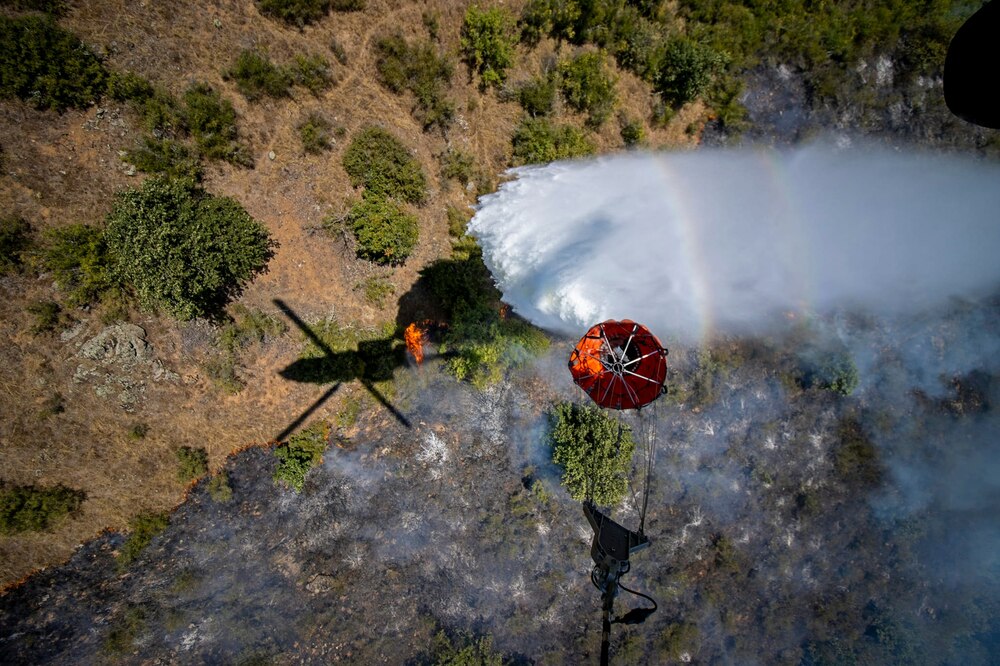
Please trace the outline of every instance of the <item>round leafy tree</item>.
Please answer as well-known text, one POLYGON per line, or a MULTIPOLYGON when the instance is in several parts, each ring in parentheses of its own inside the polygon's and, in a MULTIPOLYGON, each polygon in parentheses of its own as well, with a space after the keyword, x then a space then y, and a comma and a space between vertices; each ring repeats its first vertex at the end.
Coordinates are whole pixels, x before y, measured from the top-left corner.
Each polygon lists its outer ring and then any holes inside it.
POLYGON ((218 314, 226 302, 240 294, 247 283, 264 271, 276 244, 270 237, 265 227, 251 217, 236 200, 226 197, 215 197, 198 188, 191 181, 151 178, 140 187, 119 193, 107 221, 105 239, 112 258, 111 275, 133 289, 143 307, 161 308, 182 320, 218 314))
POLYGON ((628 476, 635 447, 630 427, 621 425, 598 408, 566 402, 556 406, 552 414, 553 425, 551 436, 553 447, 552 461, 563 468, 562 482, 574 500, 585 500, 590 490, 593 501, 598 505, 609 506, 619 503, 627 492, 628 476))

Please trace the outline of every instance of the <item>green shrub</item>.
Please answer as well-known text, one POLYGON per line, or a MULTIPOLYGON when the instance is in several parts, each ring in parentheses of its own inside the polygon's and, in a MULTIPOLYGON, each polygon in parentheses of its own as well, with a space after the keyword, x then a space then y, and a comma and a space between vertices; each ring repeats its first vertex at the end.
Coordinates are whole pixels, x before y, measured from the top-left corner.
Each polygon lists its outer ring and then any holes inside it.
POLYGON ((313 424, 296 434, 291 436, 287 442, 276 447, 274 453, 280 461, 274 475, 275 482, 281 482, 292 488, 298 493, 302 490, 306 473, 321 462, 323 453, 327 449, 330 427, 328 423, 321 421, 313 424))
POLYGON ((81 224, 75 224, 64 227, 48 229, 43 232, 43 244, 38 256, 42 268, 52 273, 58 286, 67 293, 67 302, 72 306, 84 305, 92 302, 114 286, 110 274, 110 260, 104 235, 99 228, 81 224))
POLYGON ((257 0, 257 6, 262 14, 285 21, 286 23, 300 27, 318 21, 328 14, 330 7, 330 0, 257 0))
POLYGON ((355 136, 343 155, 343 165, 354 187, 363 186, 369 194, 379 194, 417 204, 423 203, 427 195, 426 179, 419 163, 405 146, 389 132, 377 127, 367 127, 355 136))
POLYGON ((551 415, 552 423, 551 439, 553 447, 552 460, 563 469, 562 482, 574 500, 583 500, 590 496, 597 505, 613 506, 624 498, 628 487, 628 476, 635 447, 630 428, 612 418, 596 407, 565 402, 556 405, 551 415))
POLYGON ((208 456, 205 448, 195 448, 187 446, 182 446, 176 451, 176 455, 178 464, 177 471, 177 477, 180 482, 185 484, 201 477, 208 473, 208 456))
POLYGON ((144 549, 151 543, 154 538, 165 530, 169 523, 169 515, 165 512, 146 512, 139 515, 129 523, 129 534, 118 555, 118 565, 122 568, 126 567, 133 562, 144 549))
POLYGON ((470 217, 470 211, 469 207, 461 208, 449 205, 446 210, 449 235, 455 238, 460 238, 466 235, 467 227, 470 217))
POLYGON ((554 106, 557 87, 557 76, 550 74, 532 79, 518 88, 518 101, 526 113, 533 117, 540 116, 546 116, 552 113, 554 106))
POLYGON ((381 82, 393 92, 400 93, 407 90, 413 93, 417 101, 415 112, 425 131, 435 126, 445 129, 454 117, 454 105, 444 98, 444 89, 449 85, 453 70, 451 62, 445 57, 438 54, 438 49, 430 42, 419 42, 411 45, 400 35, 380 38, 376 43, 376 66, 381 82))
POLYGON ((22 532, 47 530, 66 516, 76 514, 86 497, 84 492, 59 485, 52 487, 27 486, 0 487, 0 534, 9 535, 22 532))
POLYGON ((307 55, 296 54, 294 65, 289 68, 289 75, 294 83, 308 89, 312 94, 317 95, 331 86, 333 81, 329 62, 320 55, 307 55))
POLYGON ((164 90, 154 89, 153 95, 145 99, 139 106, 139 110, 142 116, 144 128, 156 136, 177 136, 188 132, 188 127, 183 108, 177 100, 164 90))
POLYGON ((587 52, 560 64, 558 69, 560 76, 560 88, 568 106, 580 112, 588 113, 587 124, 593 127, 598 127, 609 117, 616 103, 616 79, 608 70, 605 56, 599 52, 587 52))
POLYGON ((60 414, 65 412, 65 399, 60 392, 55 392, 43 401, 39 413, 39 418, 46 418, 60 414))
POLYGON ((35 107, 60 111, 70 108, 85 108, 101 96, 106 88, 107 73, 99 58, 74 35, 61 28, 48 16, 29 15, 17 17, 0 16, 0 98, 16 98, 31 102, 35 107))
POLYGON ((240 53, 234 65, 224 74, 224 78, 234 80, 240 92, 249 100, 253 101, 265 96, 279 98, 288 96, 293 82, 288 72, 272 63, 267 54, 255 49, 247 49, 240 53))
POLYGON ((184 94, 186 126, 195 140, 202 155, 209 158, 220 159, 243 166, 251 166, 252 162, 246 154, 244 149, 237 141, 236 113, 229 101, 224 99, 208 85, 203 83, 195 83, 184 94))
POLYGON ((203 172, 197 156, 192 154, 188 147, 179 141, 167 138, 158 139, 150 136, 144 136, 137 147, 127 152, 123 159, 135 166, 137 170, 146 173, 162 174, 169 177, 190 179, 194 181, 200 181, 203 172))
POLYGON ((143 307, 152 309, 161 308, 180 319, 218 315, 227 302, 241 293, 247 283, 264 271, 276 245, 263 225, 252 218, 233 198, 211 196, 188 181, 154 177, 144 182, 140 189, 130 189, 118 194, 107 220, 105 235, 108 248, 114 257, 113 276, 132 289, 143 307))
POLYGON ((325 150, 329 150, 332 146, 332 142, 329 135, 331 124, 324 117, 317 113, 311 113, 304 121, 299 124, 298 129, 304 150, 308 153, 315 154, 321 153, 325 150))
POLYGON ((31 227, 24 219, 16 216, 8 216, 0 218, 0 275, 11 273, 19 270, 23 262, 22 257, 30 247, 31 243, 30 235, 31 227))
POLYGON ((118 101, 130 101, 141 105, 154 96, 155 90, 152 84, 145 78, 132 72, 122 72, 112 71, 109 75, 107 82, 107 95, 118 101))
POLYGON ((820 363, 816 371, 815 381, 822 388, 835 392, 844 396, 849 396, 857 387, 859 383, 859 377, 857 367, 849 354, 845 353, 828 354, 820 363))
POLYGON ((36 11, 46 13, 55 16, 63 14, 67 8, 66 0, 3 0, 0 4, 15 10, 24 11, 36 11))
POLYGON ((462 185, 466 185, 474 178, 474 164, 473 157, 469 154, 453 148, 449 148, 446 152, 441 155, 441 174, 443 178, 458 180, 462 185))
POLYGON ((416 246, 419 233, 419 225, 416 217, 406 212, 390 200, 368 194, 352 207, 346 218, 346 222, 352 231, 357 242, 357 256, 379 264, 388 265, 402 264, 416 246))
POLYGON ((623 118, 620 131, 620 135, 626 148, 633 148, 642 145, 645 140, 645 131, 641 122, 637 120, 630 120, 623 118))
POLYGON ((480 74, 482 87, 491 86, 499 86, 505 80, 507 69, 513 65, 515 38, 513 19, 505 9, 497 7, 482 11, 476 4, 467 9, 461 29, 460 45, 463 58, 473 72, 480 74))
POLYGON ((514 162, 518 164, 527 164, 542 163, 594 154, 595 148, 581 130, 569 125, 555 125, 546 118, 526 118, 521 121, 512 138, 514 162))
POLYGON ((208 492, 213 501, 223 504, 229 503, 233 497, 233 493, 227 472, 221 471, 210 479, 207 485, 208 492))
POLYGON ((675 106, 680 106, 705 93, 713 79, 725 66, 725 59, 721 54, 711 48, 686 39, 673 39, 667 45, 654 82, 654 86, 667 102, 675 106))
POLYGON ((36 301, 30 304, 26 308, 27 312, 35 317, 31 328, 31 332, 36 335, 54 331, 62 322, 62 310, 60 306, 56 301, 36 301))
POLYGON ((129 429, 128 434, 129 439, 137 441, 144 439, 150 430, 150 426, 145 423, 136 423, 129 429))
POLYGON ((468 635, 459 636, 454 640, 450 639, 444 631, 439 631, 434 638, 432 649, 433 666, 502 666, 505 662, 503 653, 496 650, 493 645, 493 639, 489 635, 478 638, 468 635))

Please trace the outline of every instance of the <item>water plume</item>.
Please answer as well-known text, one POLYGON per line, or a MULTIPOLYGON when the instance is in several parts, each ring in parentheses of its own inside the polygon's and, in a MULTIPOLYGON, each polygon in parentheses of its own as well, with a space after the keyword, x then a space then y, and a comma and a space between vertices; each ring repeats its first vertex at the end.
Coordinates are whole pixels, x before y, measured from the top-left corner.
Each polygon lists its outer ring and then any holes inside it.
POLYGON ((532 322, 554 331, 574 333, 606 318, 629 318, 647 323, 659 336, 692 343, 714 333, 742 334, 766 332, 793 312, 823 313, 844 307, 880 312, 913 312, 936 305, 951 296, 984 294, 1000 283, 1000 223, 1000 164, 965 157, 871 148, 839 148, 818 144, 782 151, 770 149, 711 150, 683 153, 636 153, 517 169, 498 192, 483 198, 468 230, 482 243, 485 261, 508 303, 532 322))

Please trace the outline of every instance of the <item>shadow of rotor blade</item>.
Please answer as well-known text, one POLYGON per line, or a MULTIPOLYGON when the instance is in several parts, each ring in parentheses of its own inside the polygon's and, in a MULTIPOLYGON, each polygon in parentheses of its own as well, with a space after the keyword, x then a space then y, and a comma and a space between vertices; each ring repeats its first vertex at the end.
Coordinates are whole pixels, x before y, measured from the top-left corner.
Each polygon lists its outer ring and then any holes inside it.
POLYGON ((331 387, 317 400, 307 409, 280 433, 275 437, 275 441, 281 442, 293 432, 314 412, 334 394, 342 384, 338 382, 331 387))
POLYGON ((362 383, 375 399, 385 407, 397 420, 400 424, 409 429, 413 428, 411 422, 384 397, 375 387, 371 382, 365 380, 361 380, 362 383))
POLYGON ((273 299, 273 303, 280 309, 282 313, 286 316, 325 354, 332 357, 335 353, 310 329, 306 323, 299 318, 283 300, 279 299, 273 299))

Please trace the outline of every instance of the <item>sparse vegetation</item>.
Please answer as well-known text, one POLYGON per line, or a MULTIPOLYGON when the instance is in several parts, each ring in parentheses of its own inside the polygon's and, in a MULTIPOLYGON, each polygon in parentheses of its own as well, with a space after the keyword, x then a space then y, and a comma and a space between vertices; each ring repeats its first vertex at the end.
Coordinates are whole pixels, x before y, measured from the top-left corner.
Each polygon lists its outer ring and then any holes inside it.
POLYGON ((375 276, 367 279, 363 282, 358 284, 356 288, 362 292, 366 302, 379 308, 384 307, 387 299, 395 293, 395 288, 392 283, 387 278, 379 276, 375 276))
POLYGON ((506 80, 507 70, 512 66, 514 59, 514 46, 516 41, 513 18, 504 8, 496 7, 484 10, 473 4, 467 9, 461 31, 461 48, 464 61, 468 64, 470 70, 479 74, 482 88, 490 86, 498 86, 506 80))
POLYGON ((105 91, 108 74, 98 57, 73 34, 61 28, 49 16, 29 15, 14 17, 2 15, 0 19, 0 98, 20 98, 39 108, 62 111, 68 108, 85 108, 99 98, 105 91))
POLYGON ((289 74, 294 83, 305 88, 317 96, 333 84, 333 76, 328 60, 317 54, 307 55, 297 54, 294 59, 294 64, 288 68, 289 74))
POLYGON ((126 190, 118 195, 108 219, 105 234, 108 249, 114 257, 113 276, 134 292, 143 307, 164 310, 181 320, 219 315, 227 302, 239 294, 247 283, 264 270, 275 246, 266 229, 254 219, 232 198, 211 196, 188 181, 157 178, 146 180, 139 189, 126 190))
POLYGON ((834 455, 834 466, 841 479, 847 483, 869 488, 877 486, 882 480, 882 468, 877 449, 865 432, 864 427, 856 418, 848 416, 841 421, 838 434, 841 442, 834 455))
POLYGON ((473 156, 458 149, 450 148, 441 155, 441 173, 442 177, 459 181, 464 187, 474 178, 475 172, 473 156))
POLYGON ((376 43, 376 65, 380 80, 385 86, 394 92, 410 91, 416 98, 415 116, 423 125, 425 131, 434 127, 445 128, 451 123, 454 115, 454 105, 445 98, 445 90, 450 82, 453 70, 451 62, 438 52, 438 48, 431 42, 408 43, 400 34, 379 39, 376 43))
POLYGON ((304 479, 309 470, 321 462, 323 454, 327 447, 330 431, 330 427, 328 423, 320 421, 291 436, 287 442, 276 447, 274 451, 275 455, 280 461, 277 469, 274 474, 274 480, 292 488, 297 492, 301 492, 304 484, 304 479))
POLYGON ((345 219, 346 224, 351 230, 357 243, 357 256, 375 263, 385 265, 398 265, 404 263, 415 247, 418 239, 419 229, 417 218, 390 200, 376 195, 370 195, 366 193, 361 200, 352 206, 345 219))
POLYGON ((596 407, 564 402, 557 405, 551 413, 552 428, 550 436, 553 448, 551 460, 562 468, 562 482, 574 500, 582 500, 591 496, 595 503, 602 506, 614 506, 624 498, 628 487, 628 476, 635 447, 630 427, 614 420, 596 407))
POLYGON ((177 464, 177 478, 182 484, 186 484, 203 476, 208 473, 208 456, 205 448, 196 448, 187 446, 183 446, 176 450, 177 464))
POLYGON ((187 145, 179 141, 168 138, 157 139, 150 136, 144 136, 137 147, 128 151, 123 159, 135 166, 137 170, 146 173, 161 174, 173 178, 185 178, 200 182, 203 172, 197 156, 192 154, 187 145))
POLYGON ((645 142, 645 131, 640 121, 623 118, 621 126, 620 135, 626 148, 632 148, 640 146, 645 142))
POLYGON ((355 187, 364 186, 366 193, 382 195, 415 204, 423 203, 427 195, 426 178, 419 163, 405 146, 389 132, 377 127, 368 127, 355 135, 343 156, 343 165, 355 187))
POLYGON ((443 631, 439 631, 434 638, 432 649, 433 665, 438 666, 501 666, 505 663, 504 654, 494 649, 492 636, 486 636, 477 638, 469 635, 458 636, 453 640, 443 631))
POLYGON ((595 147, 582 131, 571 125, 556 125, 546 118, 526 118, 519 124, 512 139, 514 164, 526 164, 545 163, 557 160, 586 156, 594 153, 595 147))
POLYGON ((289 24, 300 27, 318 21, 327 15, 330 9, 330 0, 257 0, 257 6, 261 13, 284 21, 289 24))
POLYGON ((66 517, 77 513, 86 497, 84 492, 61 485, 50 487, 42 487, 31 485, 0 487, 0 534, 9 535, 24 532, 34 532, 47 530, 66 517))
POLYGON ((144 439, 150 430, 150 426, 145 423, 137 423, 129 428, 128 433, 129 439, 136 441, 144 439))
POLYGON ((118 564, 120 568, 124 568, 131 564, 152 541, 157 536, 165 530, 169 523, 169 515, 165 512, 145 512, 140 514, 130 522, 128 537, 122 546, 118 555, 118 564))
POLYGON ((446 210, 449 234, 452 238, 459 239, 466 235, 467 227, 470 217, 471 210, 467 207, 461 208, 449 205, 446 210))
POLYGON ((246 49, 241 52, 233 66, 225 72, 225 77, 235 81, 240 92, 249 100, 254 101, 264 96, 279 98, 288 96, 293 82, 289 72, 273 63, 265 52, 255 49, 246 49))

